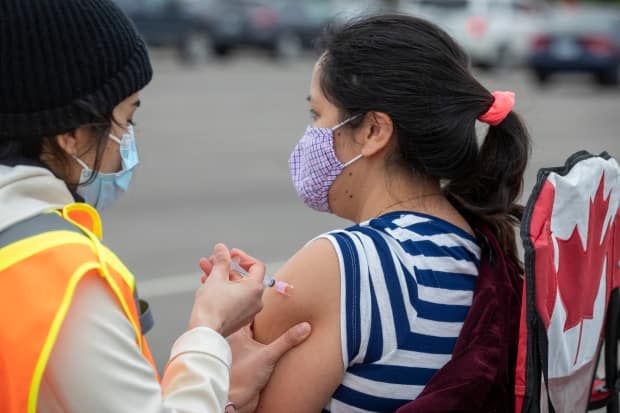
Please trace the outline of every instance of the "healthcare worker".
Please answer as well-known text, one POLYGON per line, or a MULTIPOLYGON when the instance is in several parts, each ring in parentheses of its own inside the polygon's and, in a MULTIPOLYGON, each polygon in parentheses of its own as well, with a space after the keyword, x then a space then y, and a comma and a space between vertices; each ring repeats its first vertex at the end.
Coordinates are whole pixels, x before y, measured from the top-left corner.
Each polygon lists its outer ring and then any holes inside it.
MULTIPOLYGON (((138 142, 131 123, 140 103, 138 92, 150 81, 153 73, 145 45, 125 15, 109 0, 0 0, 0 411, 4 413, 33 412, 221 412, 234 409, 228 402, 231 360, 231 348, 225 338, 250 322, 261 307, 263 264, 239 250, 233 251, 250 275, 240 282, 229 279, 231 252, 222 244, 214 246, 213 270, 197 291, 187 330, 174 344, 169 361, 161 380, 143 334, 148 327, 148 312, 138 299, 134 276, 102 242, 102 224, 97 211, 111 204, 127 190, 139 161, 138 142)), ((239 404, 255 403, 278 357, 309 334, 308 324, 288 331, 275 346, 261 346, 243 331, 233 337, 239 360, 255 369, 256 380, 247 379, 232 392, 239 404)))

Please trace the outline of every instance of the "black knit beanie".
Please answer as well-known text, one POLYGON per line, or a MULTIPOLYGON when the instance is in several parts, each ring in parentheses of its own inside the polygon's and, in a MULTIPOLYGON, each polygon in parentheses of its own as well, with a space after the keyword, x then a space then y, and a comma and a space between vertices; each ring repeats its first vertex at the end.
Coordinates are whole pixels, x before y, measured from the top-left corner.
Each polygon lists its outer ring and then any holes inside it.
POLYGON ((79 100, 87 99, 102 113, 111 113, 112 109, 129 96, 143 88, 151 79, 152 71, 145 44, 127 17, 109 0, 0 0, 0 138, 41 137, 63 133, 94 121, 94 116, 80 107, 79 100))

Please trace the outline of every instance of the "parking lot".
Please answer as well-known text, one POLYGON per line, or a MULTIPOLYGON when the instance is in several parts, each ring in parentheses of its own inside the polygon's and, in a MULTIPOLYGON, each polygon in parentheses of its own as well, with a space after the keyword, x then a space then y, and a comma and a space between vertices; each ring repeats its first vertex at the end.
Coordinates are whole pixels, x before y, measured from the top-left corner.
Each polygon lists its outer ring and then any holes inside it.
MULTIPOLYGON (((157 325, 148 337, 159 365, 164 366, 172 341, 186 329, 195 285, 199 283, 198 259, 211 251, 214 243, 222 241, 233 247, 240 247, 269 263, 271 272, 306 242, 321 232, 348 224, 342 220, 307 209, 296 197, 289 177, 287 159, 309 120, 306 98, 313 61, 312 55, 286 64, 278 64, 261 55, 242 53, 203 66, 188 67, 178 64, 168 52, 155 52, 154 57, 155 79, 141 95, 143 104, 135 120, 141 163, 132 191, 104 214, 106 241, 136 274, 142 294, 150 298, 157 325)), ((566 157, 581 148, 597 153, 606 150, 617 157, 620 153, 620 89, 594 87, 587 77, 575 76, 562 77, 548 87, 540 90, 525 71, 479 72, 479 77, 490 90, 514 90, 517 95, 516 109, 524 116, 533 137, 533 153, 526 180, 526 195, 532 188, 538 168, 562 164, 566 157)))

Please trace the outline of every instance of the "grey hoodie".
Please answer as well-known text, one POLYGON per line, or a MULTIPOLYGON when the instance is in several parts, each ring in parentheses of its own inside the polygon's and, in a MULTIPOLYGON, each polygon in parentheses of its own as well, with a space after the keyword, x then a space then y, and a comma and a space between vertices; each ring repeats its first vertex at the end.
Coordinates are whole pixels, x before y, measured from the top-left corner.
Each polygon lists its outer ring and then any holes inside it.
POLYGON ((37 215, 47 210, 61 207, 74 201, 72 196, 65 183, 57 178, 48 170, 41 167, 20 165, 13 167, 0 164, 0 232, 16 223, 37 215))

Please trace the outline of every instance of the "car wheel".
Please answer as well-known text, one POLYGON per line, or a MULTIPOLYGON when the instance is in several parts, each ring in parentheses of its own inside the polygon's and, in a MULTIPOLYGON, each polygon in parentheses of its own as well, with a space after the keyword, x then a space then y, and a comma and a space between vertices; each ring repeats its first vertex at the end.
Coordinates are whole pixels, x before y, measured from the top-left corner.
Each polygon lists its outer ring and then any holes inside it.
POLYGON ((230 46, 226 45, 215 45, 213 49, 214 53, 218 56, 221 57, 228 56, 230 53, 232 49, 230 46))
POLYGON ((549 83, 550 79, 550 73, 542 70, 536 70, 534 73, 536 82, 540 85, 545 85, 549 83))
POLYGON ((295 33, 291 32, 282 32, 276 39, 274 46, 274 51, 275 57, 281 60, 288 60, 293 59, 298 57, 302 54, 303 50, 303 44, 300 36, 295 33))
POLYGON ((620 64, 616 67, 596 74, 596 79, 598 84, 604 86, 618 86, 620 83, 620 64))
POLYGON ((197 30, 189 33, 182 41, 179 52, 181 60, 185 63, 194 65, 206 63, 210 58, 213 50, 213 46, 210 35, 206 32, 197 30))
POLYGON ((488 61, 475 61, 471 64, 475 67, 485 72, 491 71, 494 67, 492 63, 488 61))

